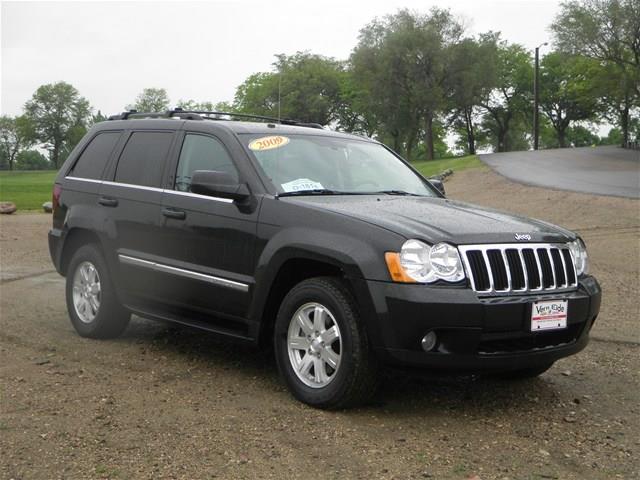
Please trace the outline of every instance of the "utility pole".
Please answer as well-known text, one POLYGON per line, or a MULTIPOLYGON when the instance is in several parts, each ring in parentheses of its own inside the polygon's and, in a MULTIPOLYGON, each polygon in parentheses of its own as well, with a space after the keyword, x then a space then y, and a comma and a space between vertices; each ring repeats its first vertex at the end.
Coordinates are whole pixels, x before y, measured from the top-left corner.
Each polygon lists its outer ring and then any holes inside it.
POLYGON ((533 136, 533 149, 538 151, 539 141, 539 51, 540 47, 548 45, 547 42, 545 42, 535 48, 534 80, 534 99, 533 136))

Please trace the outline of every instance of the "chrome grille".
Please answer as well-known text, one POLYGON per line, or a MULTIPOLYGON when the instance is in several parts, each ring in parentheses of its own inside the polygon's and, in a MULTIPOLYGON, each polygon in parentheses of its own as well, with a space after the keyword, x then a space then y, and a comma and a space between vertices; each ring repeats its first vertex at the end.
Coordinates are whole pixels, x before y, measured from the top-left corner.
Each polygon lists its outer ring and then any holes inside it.
POLYGON ((561 291, 575 289, 577 285, 577 277, 571 252, 566 244, 553 244, 549 243, 539 244, 527 243, 529 244, 505 244, 463 245, 458 247, 473 290, 481 294, 516 294, 561 291))

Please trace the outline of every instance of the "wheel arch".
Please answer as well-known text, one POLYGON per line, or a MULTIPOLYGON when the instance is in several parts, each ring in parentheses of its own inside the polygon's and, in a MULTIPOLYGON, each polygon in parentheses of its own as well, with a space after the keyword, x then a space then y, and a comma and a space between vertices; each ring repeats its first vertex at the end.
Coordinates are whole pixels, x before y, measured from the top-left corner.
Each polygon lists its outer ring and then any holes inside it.
POLYGON ((75 251, 83 245, 90 244, 96 245, 100 250, 107 263, 107 268, 109 265, 104 250, 103 245, 98 235, 91 230, 80 227, 75 227, 68 230, 65 235, 65 238, 60 258, 60 273, 66 276, 69 265, 75 251))
POLYGON ((250 312, 250 317, 258 326, 257 340, 260 345, 266 345, 270 343, 277 314, 281 303, 288 292, 297 284, 306 279, 323 276, 342 278, 350 292, 356 298, 355 292, 351 284, 354 277, 362 277, 358 269, 345 263, 339 256, 296 248, 281 250, 263 270, 256 285, 264 285, 256 291, 250 312))

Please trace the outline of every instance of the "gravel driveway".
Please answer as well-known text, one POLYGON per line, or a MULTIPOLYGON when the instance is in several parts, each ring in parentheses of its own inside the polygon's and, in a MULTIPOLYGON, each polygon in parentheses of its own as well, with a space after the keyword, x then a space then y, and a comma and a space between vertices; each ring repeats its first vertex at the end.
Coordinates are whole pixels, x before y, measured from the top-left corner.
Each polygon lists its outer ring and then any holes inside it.
POLYGON ((344 412, 315 411, 293 400, 280 382, 271 356, 249 348, 218 341, 214 336, 135 318, 123 337, 114 341, 93 341, 77 337, 67 318, 63 298, 64 282, 52 269, 46 249, 46 234, 50 219, 43 215, 21 215, 0 218, 0 461, 0 478, 32 479, 78 478, 311 478, 557 479, 640 478, 640 341, 638 293, 640 289, 640 203, 636 200, 546 190, 512 183, 484 168, 456 173, 446 185, 450 197, 530 215, 578 230, 589 244, 593 270, 603 285, 603 306, 589 346, 581 354, 561 361, 539 379, 514 383, 471 377, 418 376, 387 371, 382 389, 372 405, 344 412))

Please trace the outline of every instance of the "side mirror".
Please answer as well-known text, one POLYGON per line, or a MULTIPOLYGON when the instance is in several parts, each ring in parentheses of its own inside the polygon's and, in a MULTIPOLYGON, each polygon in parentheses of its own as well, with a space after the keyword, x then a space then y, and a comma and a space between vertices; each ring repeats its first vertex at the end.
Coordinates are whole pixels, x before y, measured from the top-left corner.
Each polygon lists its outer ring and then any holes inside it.
POLYGON ((444 184, 443 184, 442 180, 433 178, 434 179, 429 179, 429 182, 444 196, 446 195, 445 192, 444 184))
POLYGON ((236 179, 227 172, 203 170, 198 170, 193 172, 191 182, 191 192, 202 195, 220 197, 240 201, 247 199, 251 195, 246 185, 238 183, 236 179))

